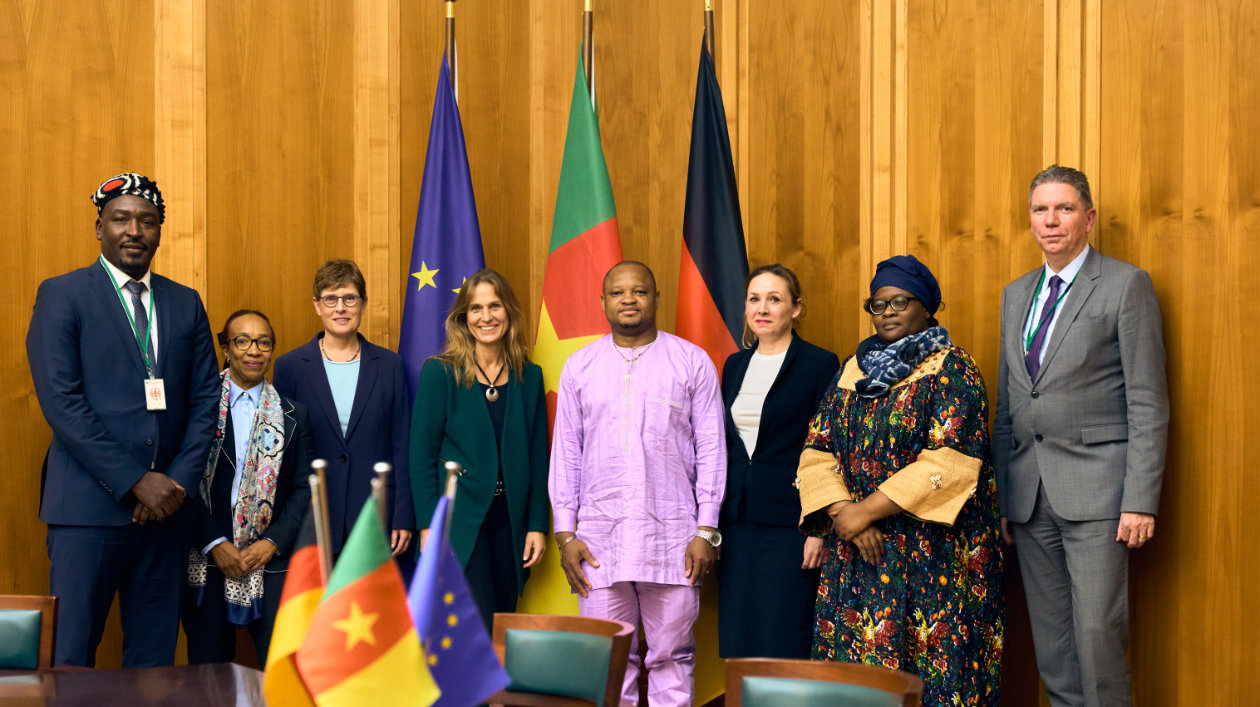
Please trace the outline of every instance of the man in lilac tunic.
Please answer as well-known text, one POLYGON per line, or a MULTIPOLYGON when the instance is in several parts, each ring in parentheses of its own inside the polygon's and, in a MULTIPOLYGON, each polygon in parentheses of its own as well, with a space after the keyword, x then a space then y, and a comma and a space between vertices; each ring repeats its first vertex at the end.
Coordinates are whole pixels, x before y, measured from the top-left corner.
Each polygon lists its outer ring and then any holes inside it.
MULTIPOLYGON (((644 627, 649 701, 651 707, 693 704, 695 643, 691 630, 699 612, 699 580, 712 571, 721 539, 715 528, 726 483, 723 416, 716 370, 701 348, 656 328, 655 316, 659 295, 653 273, 642 263, 627 261, 614 266, 605 276, 601 301, 613 332, 587 345, 568 358, 560 379, 549 483, 560 560, 583 616, 619 620, 644 627)), ((638 705, 638 639, 632 646, 622 694, 622 705, 638 705)))

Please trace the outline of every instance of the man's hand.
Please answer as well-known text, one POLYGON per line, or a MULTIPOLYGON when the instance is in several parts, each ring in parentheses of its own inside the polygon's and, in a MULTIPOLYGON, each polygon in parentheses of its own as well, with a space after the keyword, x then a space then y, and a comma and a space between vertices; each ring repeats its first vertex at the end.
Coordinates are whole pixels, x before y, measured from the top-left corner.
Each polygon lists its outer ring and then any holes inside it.
POLYGON ((150 517, 146 517, 138 510, 133 510, 133 521, 142 523, 150 519, 160 521, 174 514, 180 507, 185 497, 185 489, 166 475, 150 471, 145 473, 130 489, 140 505, 148 509, 150 517))
POLYGON ((233 577, 242 577, 248 573, 250 569, 244 560, 241 553, 230 541, 220 542, 211 549, 210 554, 216 565, 225 575, 233 577))
POLYGON ((821 566, 823 559, 823 538, 810 536, 806 540, 804 546, 803 555, 802 570, 809 570, 816 569, 821 566))
MULTIPOLYGON (((561 550, 561 565, 571 589, 585 599, 592 585, 585 575, 580 563, 585 562, 597 568, 601 565, 593 556, 583 541, 575 538, 564 544, 561 550)), ((566 541, 569 537, 573 537, 575 533, 558 533, 556 537, 558 543, 566 541)))
POLYGON ((878 564, 884 555, 885 547, 885 539, 880 530, 873 526, 869 526, 856 535, 852 540, 864 560, 873 565, 878 564))
MULTIPOLYGON (((690 579, 689 586, 694 587, 701 578, 711 573, 717 558, 717 550, 706 540, 697 536, 691 539, 685 550, 685 576, 690 579)), ((714 530, 711 528, 704 528, 708 530, 714 530)))
POLYGON ((1001 515, 1000 520, 1000 535, 1003 542, 1009 546, 1014 545, 1015 539, 1010 529, 1007 517, 1001 515))
POLYGON ((402 529, 394 528, 391 534, 391 542, 392 556, 398 556, 407 550, 410 545, 414 531, 409 529, 402 529))
POLYGON ((1134 549, 1141 547, 1153 538, 1155 530, 1155 516, 1150 514, 1130 512, 1122 512, 1115 541, 1126 543, 1129 548, 1134 549))
POLYGON ((538 531, 529 531, 526 536, 524 546, 524 551, 522 559, 523 563, 523 568, 528 568, 536 564, 542 557, 545 551, 545 533, 538 531))
MULTIPOLYGON (((260 538, 238 554, 246 570, 250 572, 263 568, 278 552, 278 548, 273 541, 267 538, 260 538)), ((215 546, 231 545, 230 541, 215 546)))

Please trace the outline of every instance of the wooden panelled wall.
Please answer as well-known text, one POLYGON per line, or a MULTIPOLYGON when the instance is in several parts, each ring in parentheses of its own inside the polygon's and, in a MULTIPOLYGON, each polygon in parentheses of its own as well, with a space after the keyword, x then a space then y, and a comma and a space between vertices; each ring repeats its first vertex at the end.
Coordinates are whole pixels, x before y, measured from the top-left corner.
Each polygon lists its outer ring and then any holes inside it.
MULTIPOLYGON (((910 0, 716 0, 718 64, 735 154, 751 263, 782 261, 800 274, 807 294, 803 335, 846 356, 869 327, 858 307, 875 262, 894 253, 912 252, 934 267, 945 293, 944 323, 995 381, 999 288, 1041 261, 1027 230, 1026 189, 1032 174, 1053 161, 1082 167, 1092 179, 1100 214, 1095 246, 1151 271, 1164 313, 1174 420, 1158 539, 1134 557, 1132 666, 1138 704, 1237 704, 1250 695, 1260 611, 1248 597, 1260 582, 1256 537, 1246 523, 1260 484, 1244 465, 1245 433, 1260 424, 1260 409, 1243 365, 1260 345, 1247 281, 1260 267, 1259 8, 1236 0, 1048 0, 1027 2, 910 0)), ((308 339, 318 327, 307 292, 314 269, 328 257, 354 257, 366 271, 370 297, 364 332, 379 343, 396 344, 433 94, 443 40, 443 4, 434 0, 130 0, 124 2, 0 0, 0 151, 10 179, 10 315, 1 321, 0 388, 14 416, 7 473, 0 475, 0 593, 47 591, 44 531, 36 516, 40 461, 50 435, 34 398, 22 346, 36 286, 44 278, 90 262, 98 251, 88 195, 103 178, 126 168, 147 173, 162 184, 170 212, 156 269, 202 291, 214 325, 240 306, 269 312, 284 351, 308 339)), ((538 306, 580 31, 581 0, 459 0, 460 103, 488 264, 505 273, 533 314, 538 306)), ((702 0, 596 1, 595 61, 603 142, 617 203, 625 255, 654 265, 662 286, 661 325, 672 328, 692 101, 702 25, 702 0)), ((1038 687, 1018 591, 1011 594, 1005 703, 1035 703, 1038 687)), ((117 635, 109 635, 101 665, 117 665, 117 635)))

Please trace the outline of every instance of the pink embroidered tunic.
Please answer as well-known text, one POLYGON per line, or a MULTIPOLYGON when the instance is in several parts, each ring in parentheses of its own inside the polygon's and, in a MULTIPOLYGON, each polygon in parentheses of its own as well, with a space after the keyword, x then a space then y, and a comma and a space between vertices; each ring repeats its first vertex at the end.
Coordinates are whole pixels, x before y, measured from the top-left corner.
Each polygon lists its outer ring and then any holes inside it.
POLYGON ((595 590, 624 580, 686 585, 684 551, 699 526, 716 527, 725 487, 725 459, 723 410, 715 367, 700 347, 662 331, 652 344, 631 349, 615 347, 609 334, 585 346, 567 359, 560 380, 550 468, 549 488, 556 532, 575 532, 601 566, 582 565, 595 590))

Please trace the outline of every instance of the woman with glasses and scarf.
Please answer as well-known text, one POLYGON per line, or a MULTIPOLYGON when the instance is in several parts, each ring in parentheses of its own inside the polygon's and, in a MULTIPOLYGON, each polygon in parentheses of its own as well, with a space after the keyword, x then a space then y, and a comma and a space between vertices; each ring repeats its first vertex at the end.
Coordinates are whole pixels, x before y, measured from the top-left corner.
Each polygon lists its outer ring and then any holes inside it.
POLYGON ((367 301, 365 280, 358 266, 351 260, 329 260, 317 270, 313 288, 313 305, 324 329, 309 342, 276 359, 274 384, 281 394, 305 405, 309 410, 315 444, 315 455, 328 463, 326 477, 332 552, 338 553, 370 494, 375 463, 387 462, 394 468, 388 479, 387 527, 393 553, 396 557, 409 549, 416 524, 409 481, 408 448, 411 404, 402 360, 396 353, 373 344, 358 332, 367 301))
POLYGON ((865 306, 877 334, 859 343, 813 417, 798 471, 802 530, 824 537, 825 551, 816 607, 813 658, 880 665, 917 674, 925 683, 923 705, 998 704, 1003 640, 1003 577, 995 480, 990 458, 986 389, 973 359, 953 342, 934 316, 941 304, 940 288, 929 269, 912 256, 896 256, 879 264, 865 306))
POLYGON ((292 548, 309 505, 308 467, 313 446, 306 407, 280 395, 265 376, 270 367, 275 339, 269 320, 260 312, 242 309, 229 316, 218 338, 225 361, 212 448, 195 500, 196 520, 188 573, 189 597, 181 616, 188 639, 188 659, 191 664, 233 661, 236 648, 236 627, 243 626, 250 630, 261 666, 265 663, 292 548))

